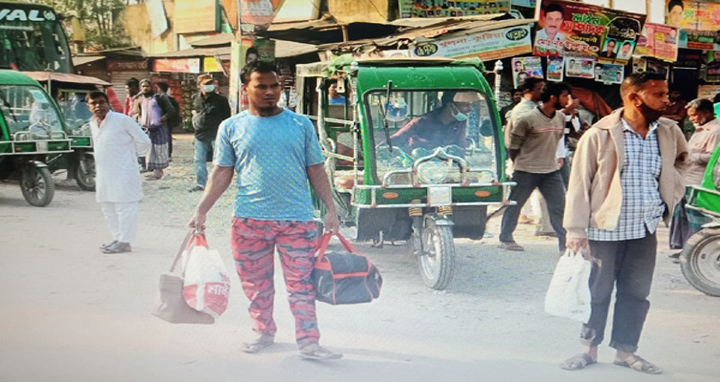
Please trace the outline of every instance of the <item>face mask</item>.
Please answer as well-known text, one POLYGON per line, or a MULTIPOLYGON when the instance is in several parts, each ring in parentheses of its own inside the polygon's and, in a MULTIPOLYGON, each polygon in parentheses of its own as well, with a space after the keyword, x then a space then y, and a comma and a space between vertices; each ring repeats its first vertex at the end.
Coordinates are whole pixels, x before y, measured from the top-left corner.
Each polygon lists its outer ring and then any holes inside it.
POLYGON ((215 88, 215 85, 210 84, 208 85, 202 85, 202 88, 204 91, 209 93, 214 92, 215 88))
POLYGON ((645 118, 648 123, 656 122, 664 113, 664 111, 651 108, 645 104, 643 101, 638 108, 640 112, 645 118))
POLYGON ((457 121, 462 122, 467 121, 469 117, 467 114, 460 112, 454 104, 453 103, 453 107, 455 110, 455 114, 454 112, 453 116, 457 121))

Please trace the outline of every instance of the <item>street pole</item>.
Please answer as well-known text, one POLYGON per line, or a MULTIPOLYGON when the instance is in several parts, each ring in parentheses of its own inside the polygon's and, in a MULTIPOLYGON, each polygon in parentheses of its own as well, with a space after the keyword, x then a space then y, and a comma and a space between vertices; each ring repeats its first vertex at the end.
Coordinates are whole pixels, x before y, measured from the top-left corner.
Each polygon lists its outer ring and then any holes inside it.
POLYGON ((497 60, 494 67, 495 79, 495 86, 494 93, 496 105, 498 101, 499 101, 501 92, 501 75, 504 68, 501 60, 497 60))

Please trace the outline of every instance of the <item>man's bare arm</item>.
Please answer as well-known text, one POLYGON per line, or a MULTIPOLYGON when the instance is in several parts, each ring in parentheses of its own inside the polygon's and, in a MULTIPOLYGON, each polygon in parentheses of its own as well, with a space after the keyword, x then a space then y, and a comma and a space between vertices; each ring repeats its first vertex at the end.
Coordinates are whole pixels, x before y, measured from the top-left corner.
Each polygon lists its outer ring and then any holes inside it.
POLYGON ((323 164, 319 164, 306 167, 306 170, 310 184, 315 192, 321 199, 327 209, 327 213, 325 217, 325 229, 330 232, 337 233, 339 230, 339 223, 337 213, 332 194, 332 190, 326 173, 323 164))

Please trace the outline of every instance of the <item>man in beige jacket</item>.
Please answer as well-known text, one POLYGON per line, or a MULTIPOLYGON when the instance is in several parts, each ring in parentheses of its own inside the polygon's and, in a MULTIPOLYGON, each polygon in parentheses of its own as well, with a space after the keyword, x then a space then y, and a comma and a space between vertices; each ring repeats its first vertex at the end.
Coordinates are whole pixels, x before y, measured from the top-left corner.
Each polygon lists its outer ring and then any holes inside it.
POLYGON ((581 329, 581 342, 584 347, 583 352, 563 362, 560 367, 567 370, 578 370, 597 362, 599 345, 603 339, 613 287, 617 286, 616 299, 610 346, 616 349, 614 364, 627 367, 646 373, 659 374, 663 370, 635 354, 644 322, 650 305, 648 300, 657 251, 656 229, 660 221, 669 222, 673 209, 684 193, 684 174, 688 152, 685 139, 680 129, 674 121, 660 117, 669 104, 667 83, 664 78, 653 73, 642 73, 629 76, 620 87, 624 107, 601 120, 583 135, 578 144, 572 168, 566 200, 564 223, 567 233, 567 247, 582 252, 593 261, 590 283, 591 297, 591 316, 581 329))

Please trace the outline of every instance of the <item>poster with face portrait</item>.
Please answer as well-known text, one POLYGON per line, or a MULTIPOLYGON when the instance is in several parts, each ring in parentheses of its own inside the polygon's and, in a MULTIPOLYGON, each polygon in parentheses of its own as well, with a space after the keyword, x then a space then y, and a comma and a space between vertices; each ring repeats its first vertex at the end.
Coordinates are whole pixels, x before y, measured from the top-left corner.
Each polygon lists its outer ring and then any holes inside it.
POLYGON ((635 42, 641 31, 646 19, 645 15, 635 14, 582 3, 551 0, 542 0, 541 7, 537 8, 536 17, 539 21, 534 44, 534 56, 588 56, 599 57, 603 56, 615 63, 626 64, 632 55, 635 46, 635 42))
POLYGON ((677 60, 678 50, 678 29, 674 27, 660 24, 646 23, 642 33, 638 39, 635 51, 636 56, 652 57, 667 61, 674 62, 677 60))
POLYGON ((678 43, 680 48, 704 50, 720 50, 720 35, 717 34, 720 24, 720 2, 713 0, 665 0, 665 18, 666 24, 673 27, 680 28, 678 35, 678 43))
POLYGON ((511 60, 513 75, 513 82, 515 88, 519 87, 526 79, 531 77, 542 78, 544 77, 541 59, 538 57, 516 57, 511 60))
POLYGON ((572 77, 592 79, 595 78, 594 69, 595 59, 576 57, 567 57, 565 65, 565 77, 572 77))
POLYGON ((556 57, 552 56, 547 58, 547 81, 563 81, 564 77, 564 65, 565 61, 564 57, 556 57))
POLYGON ((595 80, 599 82, 613 84, 620 84, 624 79, 624 66, 622 65, 608 64, 596 63, 594 68, 594 72, 595 80))

